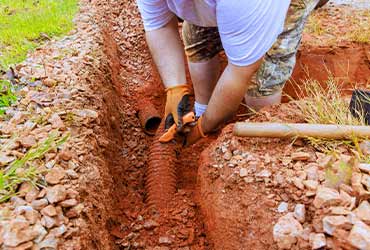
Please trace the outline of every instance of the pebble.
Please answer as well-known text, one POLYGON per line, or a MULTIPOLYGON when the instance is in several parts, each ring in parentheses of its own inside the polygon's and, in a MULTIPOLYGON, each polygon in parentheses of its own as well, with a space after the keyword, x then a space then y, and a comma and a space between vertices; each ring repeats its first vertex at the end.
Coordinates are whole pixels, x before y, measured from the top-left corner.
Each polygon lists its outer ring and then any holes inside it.
POLYGON ((310 159, 310 154, 306 152, 295 152, 294 154, 293 152, 291 156, 292 160, 297 161, 308 161, 306 160, 310 159))
POLYGON ((171 238, 170 238, 166 236, 162 236, 160 237, 159 238, 159 244, 166 245, 170 245, 172 242, 171 238))
POLYGON ((344 207, 339 206, 329 207, 330 214, 335 215, 348 215, 351 211, 348 209, 344 207))
POLYGON ((353 226, 352 225, 348 218, 343 216, 325 216, 322 221, 323 223, 323 228, 325 233, 329 235, 333 235, 334 231, 337 229, 349 229, 353 226))
POLYGON ((305 170, 305 171, 307 175, 307 179, 309 180, 318 181, 319 179, 318 168, 319 167, 315 164, 311 166, 306 169, 305 170))
POLYGON ((309 240, 311 247, 313 250, 320 249, 326 246, 326 239, 324 234, 322 233, 311 233, 309 239, 309 240))
POLYGON ((370 155, 370 141, 366 140, 366 141, 361 142, 359 146, 360 146, 361 151, 363 155, 368 156, 366 155, 370 155))
POLYGON ((339 193, 337 190, 320 186, 322 187, 318 187, 316 195, 314 199, 313 204, 316 208, 322 208, 323 206, 330 205, 336 205, 340 203, 341 201, 339 193))
POLYGON ((61 226, 51 229, 49 234, 54 236, 55 237, 61 237, 67 230, 66 226, 65 225, 61 225, 61 226))
POLYGON ((54 167, 46 174, 45 179, 47 183, 54 185, 60 183, 60 181, 64 178, 65 174, 65 170, 59 167, 54 167))
POLYGON ((79 203, 78 202, 76 199, 68 199, 66 200, 65 200, 61 202, 60 203, 61 206, 65 208, 67 208, 75 206, 79 203))
POLYGON ((247 176, 248 174, 248 172, 246 168, 241 168, 239 171, 239 176, 242 177, 242 178, 247 176))
POLYGON ((57 240, 53 237, 48 237, 43 240, 43 241, 38 244, 39 249, 57 249, 57 240))
POLYGON ((261 178, 269 178, 272 174, 270 173, 272 172, 266 169, 263 170, 258 173, 256 173, 256 177, 261 178))
POLYGON ((364 223, 360 221, 353 226, 353 227, 348 237, 348 241, 349 241, 351 245, 359 249, 370 249, 370 227, 364 223))
POLYGON ((224 160, 229 161, 232 157, 232 153, 230 151, 226 151, 223 156, 224 160))
POLYGON ((37 143, 35 137, 31 135, 27 135, 29 136, 21 137, 19 141, 21 145, 25 148, 29 148, 33 146, 37 143))
POLYGON ((34 240, 35 243, 39 243, 40 242, 44 239, 48 232, 47 231, 41 224, 41 222, 37 222, 34 226, 34 228, 33 228, 37 234, 38 235, 34 240))
POLYGON ((312 190, 316 190, 319 184, 318 181, 314 180, 305 180, 304 179, 303 184, 307 189, 312 190))
POLYGON ((54 203, 56 203, 62 201, 66 199, 67 193, 65 187, 61 185, 57 185, 52 187, 47 188, 47 192, 46 197, 49 202, 53 204, 54 203))
POLYGON ((57 129, 55 128, 61 129, 59 128, 64 128, 65 126, 62 120, 57 113, 54 113, 49 119, 48 121, 51 123, 52 127, 52 128, 57 129))
POLYGON ((159 225, 156 221, 152 220, 148 220, 144 223, 143 227, 148 230, 151 230, 159 226, 159 225))
POLYGON ((368 201, 365 200, 360 203, 360 204, 354 211, 357 217, 367 224, 370 224, 370 205, 368 201))
POLYGON ((288 203, 284 202, 281 202, 278 207, 277 210, 279 213, 283 213, 288 211, 288 203))
POLYGON ((39 210, 40 210, 48 205, 48 200, 44 198, 43 199, 35 200, 31 202, 31 205, 34 209, 39 210))
POLYGON ((277 242, 279 249, 289 249, 297 242, 297 238, 302 234, 303 230, 302 226, 294 217, 292 213, 289 213, 279 218, 278 222, 274 225, 273 232, 273 237, 275 242, 277 242))
POLYGON ((53 205, 49 205, 47 206, 40 211, 42 215, 48 216, 51 217, 58 215, 57 214, 55 207, 53 205))
POLYGON ((41 224, 45 227, 49 229, 55 226, 56 224, 55 218, 54 220, 52 217, 47 216, 43 216, 41 219, 41 224))
POLYGON ((301 223, 304 223, 305 221, 306 210, 305 205, 301 204, 297 204, 294 209, 294 213, 293 213, 295 218, 301 223))
POLYGON ((360 170, 369 174, 370 174, 370 164, 364 163, 360 163, 358 166, 360 170))
POLYGON ((304 187, 303 180, 297 177, 293 177, 295 178, 292 178, 293 183, 298 189, 303 190, 304 190, 304 187))

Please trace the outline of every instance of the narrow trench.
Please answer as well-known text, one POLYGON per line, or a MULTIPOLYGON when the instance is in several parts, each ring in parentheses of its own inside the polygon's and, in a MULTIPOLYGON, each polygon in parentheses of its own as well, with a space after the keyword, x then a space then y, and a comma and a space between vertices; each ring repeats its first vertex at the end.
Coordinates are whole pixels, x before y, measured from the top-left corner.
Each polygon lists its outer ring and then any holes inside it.
MULTIPOLYGON (((213 249, 209 244, 206 237, 203 221, 197 201, 197 187, 196 183, 199 154, 213 138, 208 139, 193 148, 182 150, 177 150, 177 159, 174 167, 177 171, 177 192, 168 205, 168 212, 165 217, 146 203, 148 198, 145 183, 147 177, 149 149, 154 137, 146 135, 141 128, 137 113, 138 100, 148 99, 162 112, 164 101, 163 88, 153 72, 153 85, 136 88, 126 85, 119 76, 123 69, 119 62, 121 55, 117 45, 109 32, 104 31, 104 52, 108 62, 106 81, 101 91, 104 102, 103 114, 104 118, 103 133, 108 142, 103 152, 108 175, 105 181, 111 187, 109 200, 110 204, 105 206, 109 218, 106 219, 106 227, 110 236, 111 249, 150 249, 157 246, 164 246, 176 249, 213 249), (146 228, 142 227, 146 223, 154 223, 160 225, 146 228)), ((105 249, 99 244, 100 240, 98 236, 95 240, 97 249, 105 249)))

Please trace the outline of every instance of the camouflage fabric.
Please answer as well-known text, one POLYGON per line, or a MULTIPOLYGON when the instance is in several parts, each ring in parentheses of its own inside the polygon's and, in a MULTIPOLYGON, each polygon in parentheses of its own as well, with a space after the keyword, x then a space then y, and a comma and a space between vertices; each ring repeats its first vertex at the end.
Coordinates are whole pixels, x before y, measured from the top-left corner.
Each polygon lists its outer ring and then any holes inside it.
MULTIPOLYGON (((290 77, 293 71, 296 61, 296 54, 301 41, 304 26, 311 12, 313 11, 320 0, 292 0, 286 18, 283 32, 278 36, 277 40, 272 47, 266 54, 262 63, 254 78, 252 86, 248 91, 250 95, 257 96, 264 96, 271 95, 281 90, 286 82, 290 77)), ((183 37, 185 45, 185 51, 189 61, 194 62, 206 61, 210 59, 222 50, 221 40, 219 36, 217 28, 201 27, 190 24, 185 21, 183 24, 183 37)))

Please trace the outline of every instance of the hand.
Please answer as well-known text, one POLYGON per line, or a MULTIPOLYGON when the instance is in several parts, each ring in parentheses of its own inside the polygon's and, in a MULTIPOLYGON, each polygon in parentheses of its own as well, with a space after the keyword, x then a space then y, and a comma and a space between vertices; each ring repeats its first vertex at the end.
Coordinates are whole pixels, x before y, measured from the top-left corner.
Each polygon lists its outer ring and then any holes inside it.
POLYGON ((190 112, 190 108, 189 97, 190 93, 189 88, 187 84, 183 84, 172 87, 166 89, 167 96, 165 110, 165 129, 169 129, 175 122, 177 126, 177 131, 182 131, 183 127, 183 116, 190 112))
POLYGON ((189 146, 195 143, 200 139, 206 137, 206 136, 203 131, 202 124, 202 115, 197 121, 195 125, 195 126, 190 127, 190 131, 189 132, 185 134, 184 146, 189 146))

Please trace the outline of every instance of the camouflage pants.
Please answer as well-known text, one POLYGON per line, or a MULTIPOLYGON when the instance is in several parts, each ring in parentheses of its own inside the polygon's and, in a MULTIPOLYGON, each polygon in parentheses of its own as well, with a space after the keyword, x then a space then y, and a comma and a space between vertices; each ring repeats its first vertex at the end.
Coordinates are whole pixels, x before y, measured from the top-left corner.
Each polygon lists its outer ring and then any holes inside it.
MULTIPOLYGON (((301 41, 303 29, 310 14, 318 4, 319 0, 292 0, 286 18, 283 32, 278 37, 271 49, 267 52, 260 67, 255 76, 251 89, 248 90, 251 95, 256 96, 264 96, 271 95, 281 90, 286 82, 290 77, 293 71, 296 61, 296 54, 301 41)), ((190 24, 185 21, 183 24, 183 37, 185 45, 185 52, 190 62, 200 62, 209 60, 223 50, 220 37, 217 28, 211 27, 201 27, 190 24)))

